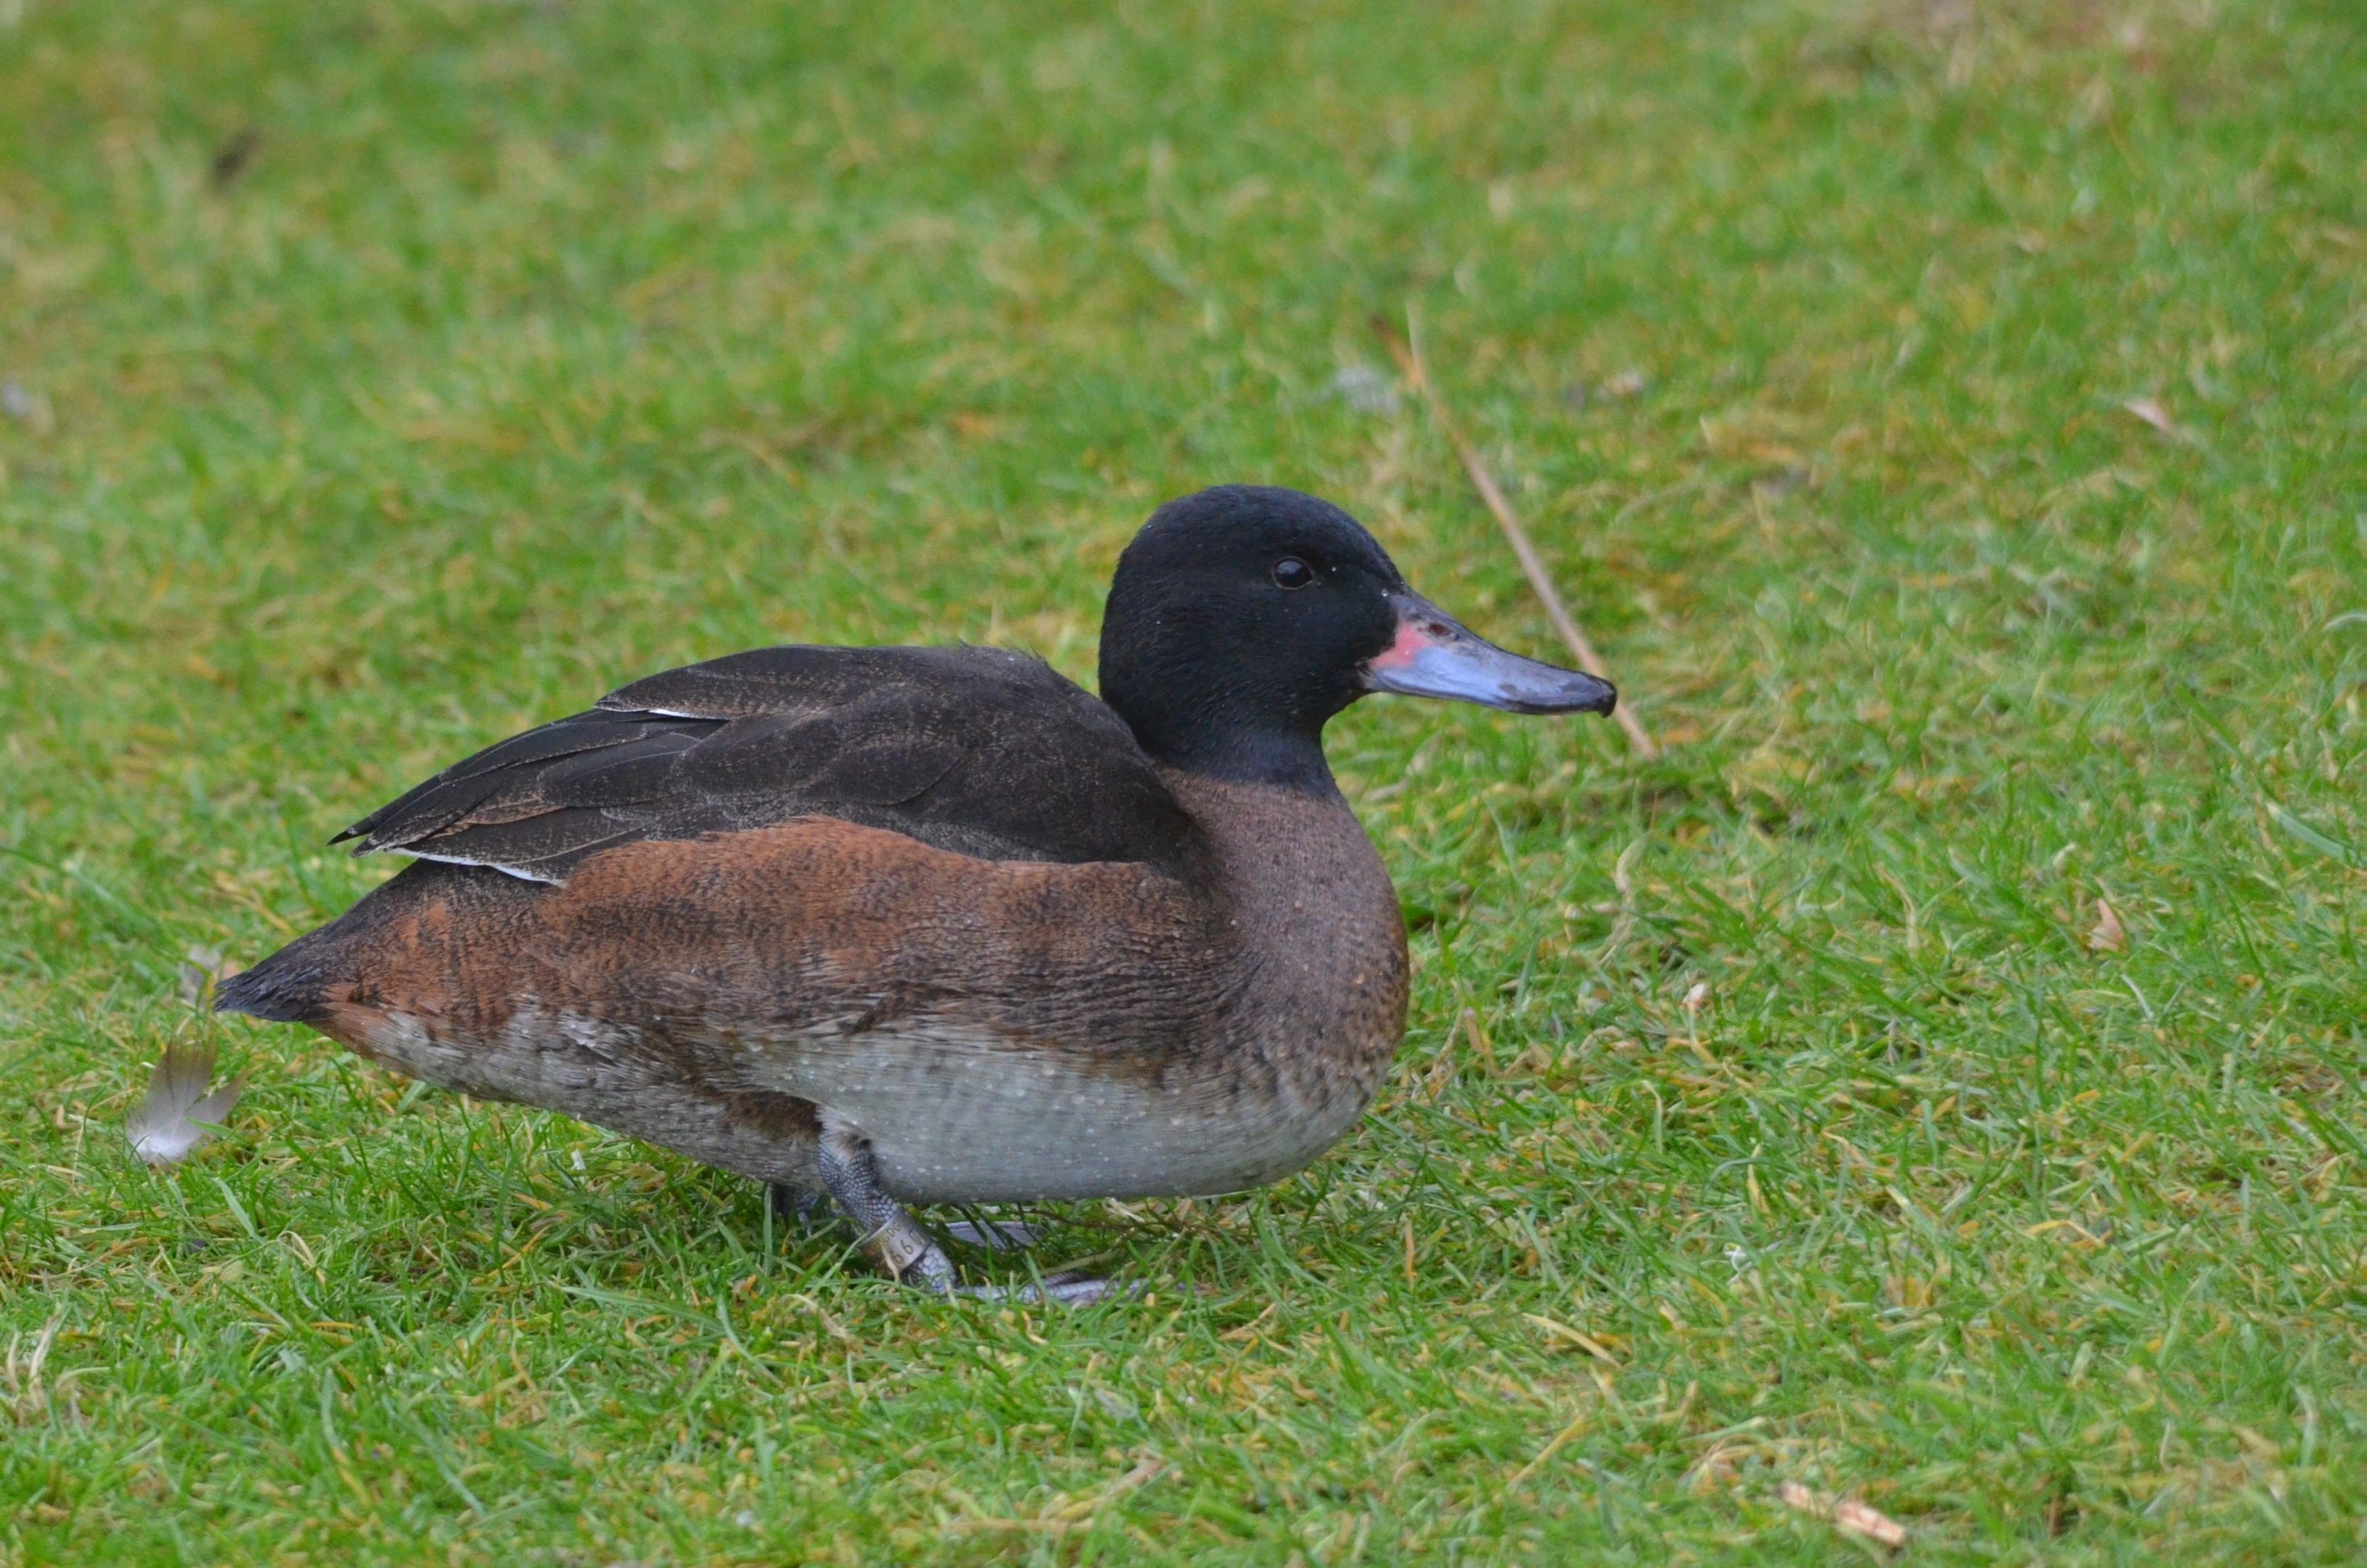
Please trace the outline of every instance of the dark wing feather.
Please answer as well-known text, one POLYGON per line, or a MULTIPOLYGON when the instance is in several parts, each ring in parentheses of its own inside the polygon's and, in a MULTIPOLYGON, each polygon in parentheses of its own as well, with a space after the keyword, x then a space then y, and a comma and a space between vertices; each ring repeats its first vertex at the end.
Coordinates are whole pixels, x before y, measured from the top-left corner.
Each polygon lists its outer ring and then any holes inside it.
POLYGON ((501 868, 519 875, 560 881, 587 856, 633 840, 689 838, 821 814, 903 833, 941 848, 993 858, 1062 861, 1133 860, 1180 872, 1193 843, 1191 824, 1116 713, 1037 660, 993 649, 761 649, 651 676, 603 698, 596 708, 491 746, 423 784, 340 835, 362 839, 357 854, 383 850, 501 868))
POLYGON ((594 710, 510 738, 477 753, 424 782, 343 831, 332 842, 358 838, 366 841, 356 853, 399 847, 441 829, 473 810, 522 771, 573 756, 630 745, 663 730, 679 727, 679 721, 653 720, 651 715, 594 710))

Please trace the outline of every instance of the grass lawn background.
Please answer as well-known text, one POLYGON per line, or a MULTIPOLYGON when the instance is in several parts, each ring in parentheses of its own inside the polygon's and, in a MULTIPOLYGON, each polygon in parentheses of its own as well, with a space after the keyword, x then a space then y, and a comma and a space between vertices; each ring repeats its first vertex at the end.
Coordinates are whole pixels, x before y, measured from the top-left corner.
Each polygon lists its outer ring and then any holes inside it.
POLYGON ((2367 1546, 2367 27, 2347 4, 1172 6, 6 4, 0 49, 0 1563, 1857 1562, 1868 1551, 1775 1501, 1785 1480, 1862 1495, 1910 1527, 1915 1562, 2353 1562, 2367 1546), (1220 480, 1288 483, 1349 506, 1438 601, 1523 652, 1555 652, 1510 557, 1419 406, 1374 396, 1371 316, 1413 301, 1433 362, 1669 757, 1639 765, 1611 727, 1377 699, 1334 724, 1331 756, 1400 883, 1419 971, 1408 1046, 1374 1116, 1309 1173, 1242 1199, 1048 1209, 1045 1267, 1085 1259, 1149 1282, 1140 1301, 1073 1313, 923 1300, 766 1222, 755 1187, 562 1119, 413 1088, 300 1031, 194 1015, 175 983, 193 943, 250 962, 387 874, 323 846, 326 835, 452 758, 654 668, 770 642, 996 642, 1085 677, 1115 554, 1157 501, 1220 480), (254 1081, 231 1133, 173 1176, 135 1165, 119 1122, 162 1042, 204 1036, 254 1081))

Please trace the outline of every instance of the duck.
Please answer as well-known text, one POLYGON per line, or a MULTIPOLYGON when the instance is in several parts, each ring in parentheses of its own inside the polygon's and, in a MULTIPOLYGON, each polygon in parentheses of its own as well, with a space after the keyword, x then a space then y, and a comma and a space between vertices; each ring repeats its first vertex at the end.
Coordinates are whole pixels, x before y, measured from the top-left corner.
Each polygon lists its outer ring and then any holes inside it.
MULTIPOLYGON (((460 761, 354 824, 332 841, 410 862, 344 913, 217 986, 217 1009, 312 1028, 373 1062, 451 1092, 549 1109, 766 1185, 783 1213, 843 1213, 880 1273, 940 1292, 971 1290, 912 1206, 1220 1195, 1269 1185, 1322 1156, 1369 1108, 1405 1033, 1410 967, 1399 901, 1387 869, 1325 761, 1327 722, 1368 693, 1402 693, 1534 715, 1612 711, 1611 684, 1496 647, 1413 590, 1373 535, 1343 508, 1291 488, 1223 484, 1160 506, 1120 554, 1104 606, 1096 698, 1033 655, 982 646, 759 648, 652 675, 460 761)), ((1062 1277, 1063 1300, 1095 1300, 1106 1282, 1062 1277)))

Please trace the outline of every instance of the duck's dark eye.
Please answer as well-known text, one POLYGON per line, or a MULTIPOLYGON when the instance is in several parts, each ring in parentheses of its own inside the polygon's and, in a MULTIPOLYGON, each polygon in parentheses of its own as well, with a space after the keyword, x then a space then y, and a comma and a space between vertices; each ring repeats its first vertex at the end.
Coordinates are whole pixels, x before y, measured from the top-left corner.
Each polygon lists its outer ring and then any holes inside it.
POLYGON ((1279 586, 1286 590, 1297 590, 1309 585, 1315 579, 1315 573, 1306 562, 1297 558, 1286 557, 1276 562, 1271 571, 1271 578, 1279 586))

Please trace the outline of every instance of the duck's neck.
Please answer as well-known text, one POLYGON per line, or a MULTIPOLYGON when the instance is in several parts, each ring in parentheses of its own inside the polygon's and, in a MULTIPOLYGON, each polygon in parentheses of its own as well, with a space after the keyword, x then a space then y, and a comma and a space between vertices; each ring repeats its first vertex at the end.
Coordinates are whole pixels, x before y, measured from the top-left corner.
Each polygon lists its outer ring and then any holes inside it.
MULTIPOLYGON (((1181 650, 1155 645, 1148 653, 1120 634, 1105 624, 1100 672, 1102 695, 1153 760, 1180 774, 1225 782, 1299 790, 1336 801, 1338 792, 1322 751, 1322 733, 1328 721, 1359 695, 1345 678, 1277 679, 1253 643, 1170 638, 1189 644, 1181 650)), ((1163 624, 1156 616, 1149 618, 1155 633, 1163 624)))
POLYGON ((1309 801, 1344 812, 1344 805, 1317 735, 1309 737, 1273 732, 1239 731, 1196 736, 1197 744, 1152 751, 1153 758, 1177 773, 1212 781, 1307 797, 1309 801))
POLYGON ((1145 750, 1158 763, 1178 775, 1225 783, 1297 791, 1337 805, 1341 799, 1321 745, 1322 721, 1282 724, 1263 715, 1234 715, 1218 709, 1175 710, 1162 708, 1145 712, 1121 712, 1145 750))

